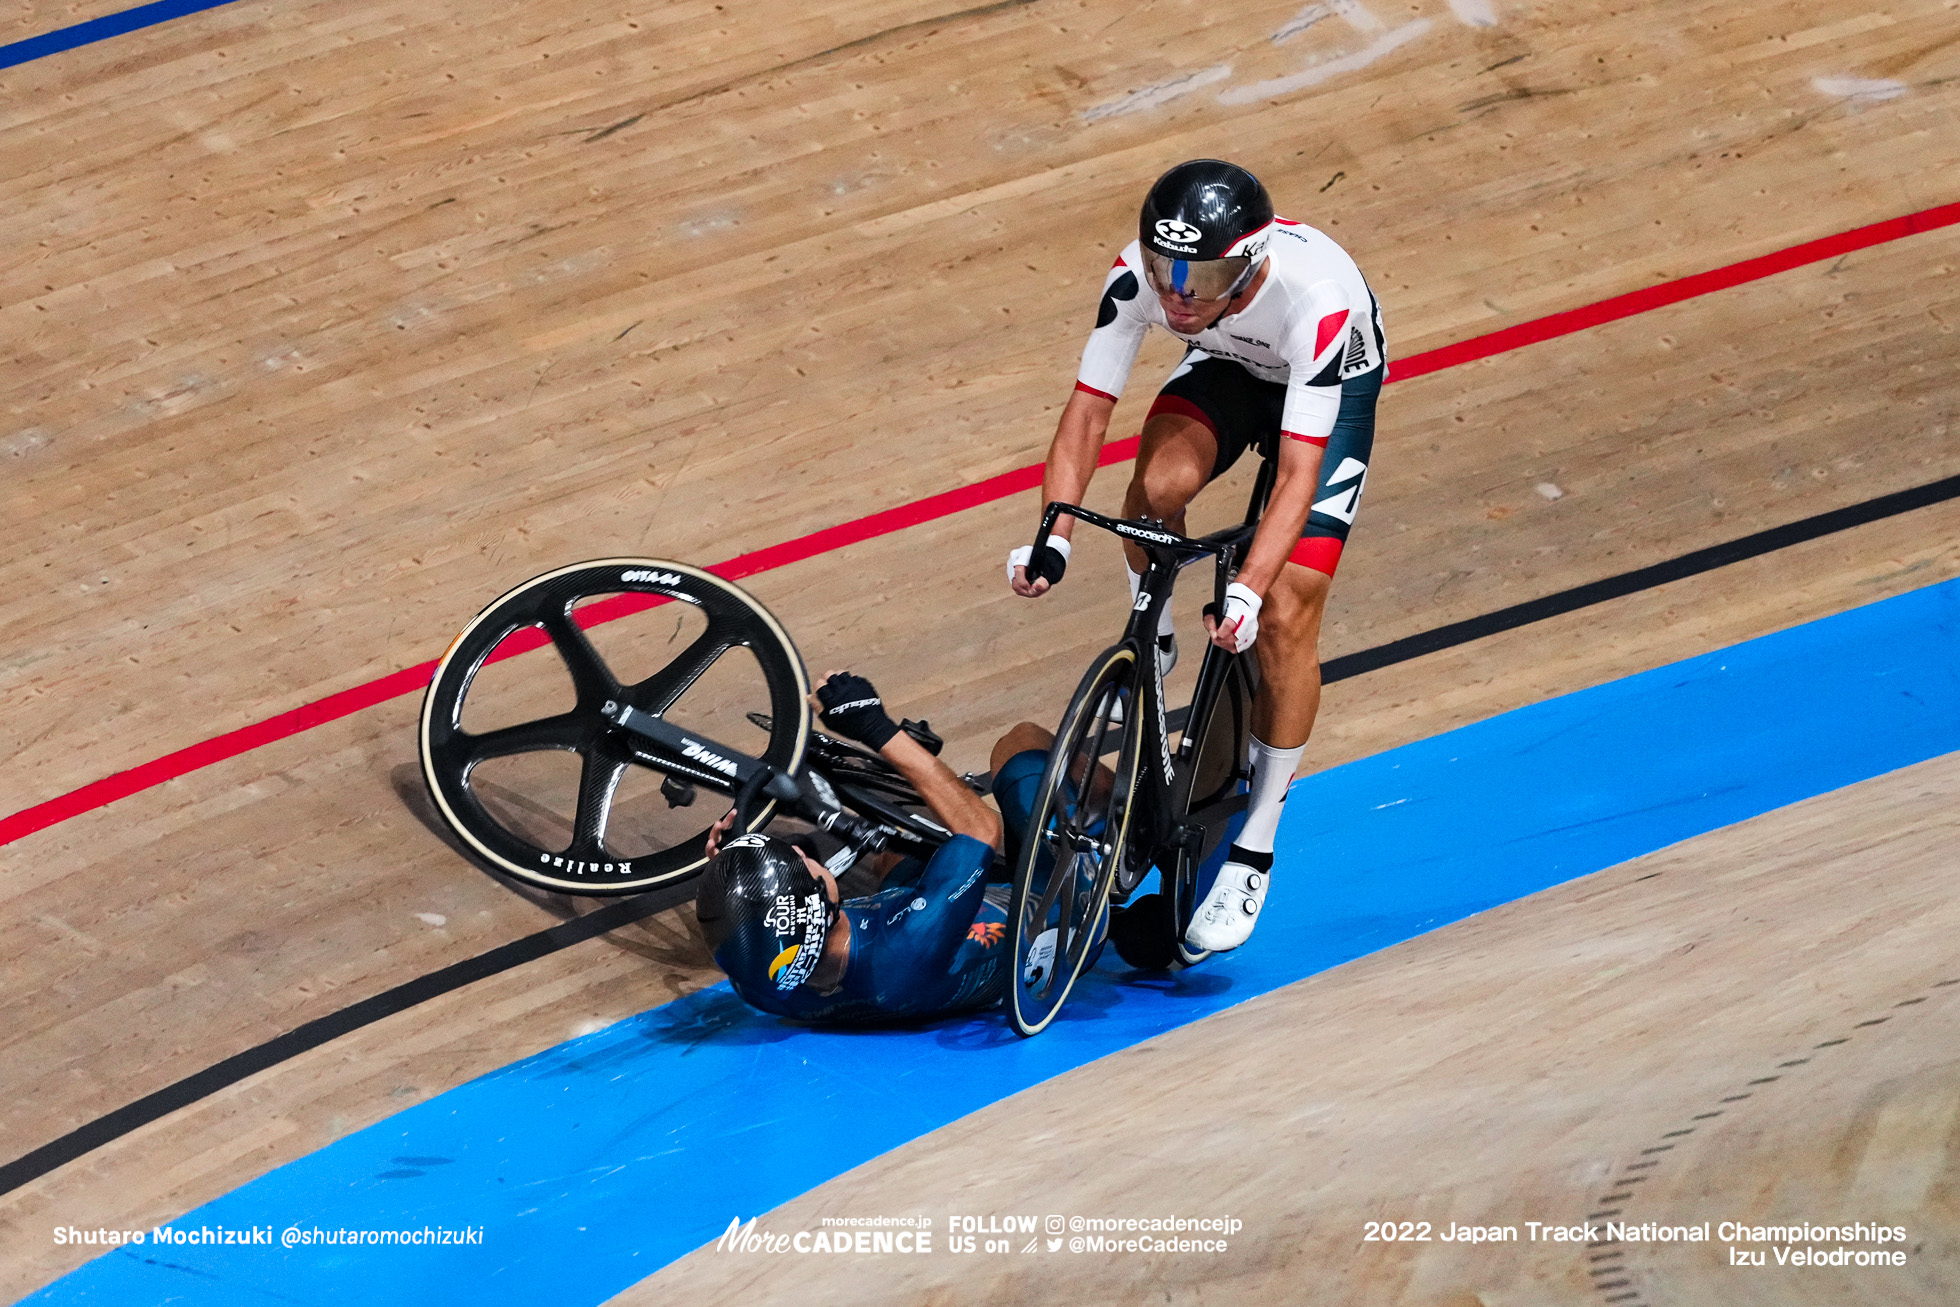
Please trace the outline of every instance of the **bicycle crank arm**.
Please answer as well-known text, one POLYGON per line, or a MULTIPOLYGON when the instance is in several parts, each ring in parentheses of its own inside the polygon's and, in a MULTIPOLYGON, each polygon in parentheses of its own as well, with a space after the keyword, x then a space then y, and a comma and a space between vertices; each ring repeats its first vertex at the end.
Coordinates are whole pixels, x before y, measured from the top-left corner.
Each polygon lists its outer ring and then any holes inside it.
POLYGON ((608 700, 601 709, 600 714, 643 742, 658 746, 650 754, 652 759, 676 772, 729 791, 741 790, 764 769, 772 773, 762 787, 762 793, 781 802, 794 802, 800 793, 795 781, 758 760, 716 741, 684 731, 662 718, 629 705, 608 700))

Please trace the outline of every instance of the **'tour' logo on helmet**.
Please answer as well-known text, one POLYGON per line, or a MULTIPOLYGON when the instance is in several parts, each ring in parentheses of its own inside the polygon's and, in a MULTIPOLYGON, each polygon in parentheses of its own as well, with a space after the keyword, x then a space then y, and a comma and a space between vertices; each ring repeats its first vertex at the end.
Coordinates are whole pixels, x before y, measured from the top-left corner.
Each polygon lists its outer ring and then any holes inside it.
POLYGON ((1203 238, 1202 230, 1194 226, 1176 219, 1159 219, 1155 224, 1155 230, 1158 236, 1168 242, 1180 245, 1194 245, 1203 238))

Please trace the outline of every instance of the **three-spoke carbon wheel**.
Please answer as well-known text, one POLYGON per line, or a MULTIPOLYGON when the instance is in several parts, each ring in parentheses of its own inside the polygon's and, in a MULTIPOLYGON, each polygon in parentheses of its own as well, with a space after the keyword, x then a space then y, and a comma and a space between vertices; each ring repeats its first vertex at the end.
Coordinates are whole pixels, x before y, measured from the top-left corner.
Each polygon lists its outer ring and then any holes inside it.
POLYGON ((1014 1029, 1024 1037, 1039 1033, 1054 1019, 1105 929, 1109 895, 1129 835, 1142 732, 1133 724, 1136 713, 1124 711, 1137 664, 1137 650, 1125 643, 1105 651, 1088 670, 1069 705, 1038 790, 1017 863, 1009 911, 1011 974, 1007 989, 1007 1010, 1014 1029), (1117 760, 1113 771, 1100 760, 1113 750, 1117 760))
MULTIPOLYGON (((739 587, 692 566, 664 560, 625 558, 580 563, 528 580, 497 599, 473 620, 443 657, 425 696, 419 737, 424 776, 440 817, 470 849, 501 871, 549 890, 590 895, 630 894, 685 877, 704 866, 706 829, 725 811, 728 787, 703 784, 703 775, 670 775, 605 713, 619 703, 671 720, 793 774, 809 740, 808 675, 788 635, 772 615, 739 587), (693 808, 698 788, 719 788, 722 794, 693 808)), ((765 802, 753 816, 753 829, 767 824, 775 805, 765 802)))

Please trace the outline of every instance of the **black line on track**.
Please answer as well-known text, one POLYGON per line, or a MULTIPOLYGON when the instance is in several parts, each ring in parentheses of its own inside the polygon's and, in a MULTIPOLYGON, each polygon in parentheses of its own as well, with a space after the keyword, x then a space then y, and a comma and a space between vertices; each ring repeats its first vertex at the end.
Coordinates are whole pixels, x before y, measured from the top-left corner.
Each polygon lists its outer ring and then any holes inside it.
MULTIPOLYGON (((693 895, 685 885, 625 899, 435 971, 297 1027, 102 1116, 0 1167, 0 1194, 8 1193, 87 1153, 245 1079, 344 1035, 453 991, 663 911, 693 895)), ((1332 683, 1850 529, 1960 497, 1960 474, 1758 532, 1671 559, 1329 660, 1322 667, 1322 683, 1332 683)), ((1187 708, 1167 714, 1171 729, 1181 729, 1187 708)), ((962 17, 1013 7, 1010 2, 963 12, 962 17)), ((1642 1151, 1662 1152, 1672 1144, 1642 1151)))
POLYGON ((1960 474, 1771 528, 1642 568, 1582 585, 1330 660, 1323 667, 1323 684, 1337 681, 1709 571, 1920 508, 1960 498, 1960 474))
POLYGON ((452 964, 314 1020, 235 1055, 94 1120, 0 1167, 0 1195, 9 1192, 87 1153, 245 1079, 349 1033, 469 985, 653 915, 694 896, 693 884, 664 888, 622 900, 452 964))

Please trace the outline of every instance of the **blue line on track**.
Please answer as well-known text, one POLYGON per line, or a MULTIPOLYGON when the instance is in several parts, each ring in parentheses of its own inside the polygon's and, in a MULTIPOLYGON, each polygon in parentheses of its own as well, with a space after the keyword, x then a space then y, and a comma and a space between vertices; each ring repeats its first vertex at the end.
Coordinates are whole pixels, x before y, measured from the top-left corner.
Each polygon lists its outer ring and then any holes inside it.
POLYGON ((23 40, 0 46, 0 70, 196 13, 231 4, 235 0, 156 0, 134 9, 104 16, 23 40))
POLYGON ((753 1013, 719 985, 463 1085, 262 1177, 173 1223, 179 1228, 360 1230, 481 1227, 482 1244, 459 1247, 130 1246, 101 1257, 26 1301, 34 1303, 357 1303, 364 1307, 462 1300, 477 1306, 599 1303, 725 1230, 951 1121, 1112 1052, 1454 920, 1737 821, 1960 748, 1960 581, 1950 582, 1524 709, 1303 779, 1292 790, 1282 837, 1281 874, 1260 930, 1246 948, 1175 979, 1127 979, 1106 970, 1084 979, 1057 1025, 1032 1042, 1016 1039, 996 1015, 898 1031, 844 1034, 807 1031, 753 1013))

